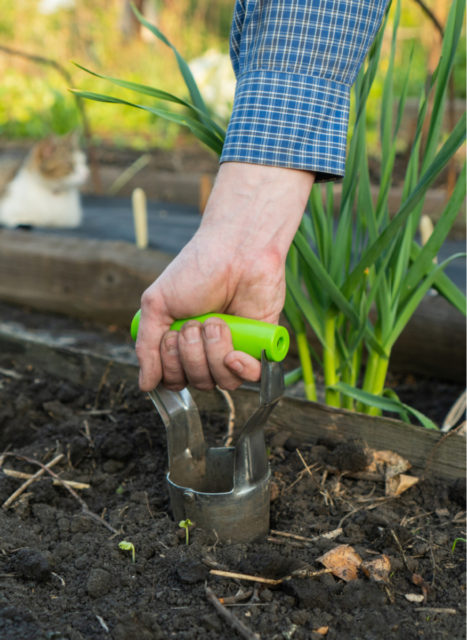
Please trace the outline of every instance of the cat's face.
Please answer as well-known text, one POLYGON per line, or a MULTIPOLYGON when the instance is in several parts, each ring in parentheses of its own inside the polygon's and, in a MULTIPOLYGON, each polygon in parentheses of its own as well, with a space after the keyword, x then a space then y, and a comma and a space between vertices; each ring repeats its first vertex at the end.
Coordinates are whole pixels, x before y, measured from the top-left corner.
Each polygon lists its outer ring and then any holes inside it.
POLYGON ((78 149, 76 137, 73 135, 67 135, 61 137, 51 136, 37 143, 32 151, 30 159, 28 163, 29 169, 34 171, 45 181, 60 188, 75 187, 81 186, 87 179, 89 175, 89 171, 84 153, 78 149))

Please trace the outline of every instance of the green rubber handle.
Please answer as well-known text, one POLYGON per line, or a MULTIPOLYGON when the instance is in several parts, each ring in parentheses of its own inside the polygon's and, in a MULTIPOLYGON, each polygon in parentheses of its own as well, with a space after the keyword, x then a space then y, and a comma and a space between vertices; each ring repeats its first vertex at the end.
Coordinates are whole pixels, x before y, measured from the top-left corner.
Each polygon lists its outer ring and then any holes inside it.
MULTIPOLYGON (((171 325, 171 330, 179 330, 187 320, 196 320, 202 323, 207 319, 213 317, 221 318, 227 323, 231 331, 234 349, 245 352, 260 360, 262 351, 264 351, 268 360, 278 362, 283 360, 287 354, 290 342, 289 333, 284 327, 264 322, 231 315, 212 313, 208 313, 203 315, 176 321, 171 325)), ((131 323, 131 337, 136 340, 138 332, 141 310, 138 310, 131 323)))

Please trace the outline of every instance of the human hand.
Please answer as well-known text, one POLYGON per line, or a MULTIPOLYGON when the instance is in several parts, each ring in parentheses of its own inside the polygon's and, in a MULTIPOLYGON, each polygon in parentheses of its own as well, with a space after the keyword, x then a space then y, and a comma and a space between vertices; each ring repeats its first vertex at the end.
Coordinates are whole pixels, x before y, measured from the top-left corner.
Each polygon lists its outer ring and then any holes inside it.
POLYGON ((179 390, 188 384, 199 389, 211 389, 216 384, 227 389, 236 389, 244 380, 257 381, 260 376, 260 363, 249 355, 233 349, 229 327, 221 320, 213 317, 202 324, 195 321, 188 321, 179 332, 169 330, 173 320, 211 312, 228 313, 277 324, 283 305, 285 293, 284 265, 287 252, 301 218, 314 177, 311 173, 286 169, 226 162, 221 167, 198 232, 155 282, 143 293, 136 351, 140 365, 140 389, 148 391, 161 382, 170 390, 179 390))

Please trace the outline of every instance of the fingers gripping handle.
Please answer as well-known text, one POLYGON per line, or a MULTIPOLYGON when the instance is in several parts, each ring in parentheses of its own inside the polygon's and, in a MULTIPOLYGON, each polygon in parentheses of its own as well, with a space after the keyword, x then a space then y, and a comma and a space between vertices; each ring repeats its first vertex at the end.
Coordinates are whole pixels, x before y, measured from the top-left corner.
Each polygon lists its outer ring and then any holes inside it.
MULTIPOLYGON (((262 351, 264 351, 268 360, 276 362, 282 361, 287 354, 290 341, 288 332, 284 327, 242 317, 215 313, 209 313, 203 315, 176 321, 171 325, 171 330, 179 330, 187 320, 196 320, 202 323, 208 318, 215 317, 225 320, 231 331, 234 350, 242 351, 260 360, 262 351)), ((136 340, 138 331, 141 312, 140 309, 135 315, 131 324, 131 337, 136 340)))

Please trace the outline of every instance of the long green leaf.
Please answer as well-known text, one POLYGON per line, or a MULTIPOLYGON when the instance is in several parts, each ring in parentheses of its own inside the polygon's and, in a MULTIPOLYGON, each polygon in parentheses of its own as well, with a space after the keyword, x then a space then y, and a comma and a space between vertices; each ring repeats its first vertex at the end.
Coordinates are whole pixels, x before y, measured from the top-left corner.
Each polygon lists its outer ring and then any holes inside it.
POLYGON ((162 90, 149 86, 104 75, 91 70, 77 63, 73 63, 79 68, 89 74, 110 82, 115 85, 127 89, 158 99, 175 103, 185 107, 191 111, 217 134, 223 143, 225 136, 225 131, 212 119, 201 111, 191 103, 172 94, 162 90))
POLYGON ((396 51, 396 41, 401 11, 401 1, 397 0, 396 4, 396 8, 393 20, 393 31, 388 66, 384 81, 381 103, 381 137, 382 167, 386 166, 394 138, 393 133, 393 116, 392 118, 394 100, 393 95, 394 63, 396 51))
POLYGON ((465 0, 454 0, 451 5, 444 34, 440 61, 438 67, 436 87, 426 144, 424 154, 425 158, 422 167, 425 167, 434 155, 436 150, 441 131, 444 114, 444 108, 448 86, 449 77, 452 69, 459 40, 464 24, 463 15, 464 17, 465 4, 465 0))
POLYGON ((332 389, 349 396, 365 405, 374 407, 383 411, 391 412, 400 414, 404 412, 409 412, 417 418, 426 429, 439 430, 438 426, 430 419, 414 408, 393 398, 378 396, 346 384, 341 382, 332 386, 332 389))
POLYGON ((430 237, 411 266, 404 280, 401 295, 400 303, 404 304, 411 292, 417 285, 423 276, 428 272, 429 268, 449 233, 461 207, 465 198, 466 192, 465 169, 465 164, 464 169, 456 184, 454 191, 445 208, 430 237))
POLYGON ((154 25, 147 21, 134 5, 132 5, 132 9, 139 21, 174 52, 178 65, 194 105, 202 112, 208 116, 209 112, 197 86, 196 82, 188 65, 175 47, 161 31, 154 25))
POLYGON ((193 132, 196 137, 209 147, 219 154, 222 149, 222 142, 212 133, 210 129, 201 122, 183 114, 179 114, 158 108, 145 105, 141 105, 110 96, 86 91, 77 91, 73 90, 73 93, 78 96, 96 101, 117 104, 134 107, 151 113, 168 120, 187 127, 193 132))
POLYGON ((286 264, 286 276, 288 289, 296 304, 304 316, 322 345, 325 346, 325 342, 323 332, 323 319, 319 317, 317 310, 305 295, 298 279, 292 273, 286 264))
MULTIPOLYGON (((361 326, 362 320, 357 312, 349 301, 344 296, 339 288, 333 281, 326 270, 307 243, 302 234, 298 231, 295 236, 294 243, 305 261, 317 280, 334 303, 335 307, 345 315, 358 330, 361 326)), ((367 325, 365 331, 365 337, 371 347, 382 356, 386 355, 375 337, 371 328, 367 325)), ((293 292, 294 297, 304 313, 305 312, 299 299, 301 293, 297 292, 293 292)))
POLYGON ((402 205, 399 211, 377 239, 366 251, 342 287, 342 292, 345 297, 349 296, 362 279, 367 268, 371 266, 388 246, 397 232, 407 220, 414 209, 424 196, 428 188, 455 152, 465 140, 466 119, 465 112, 427 170, 421 178, 416 188, 402 205))
MULTIPOLYGON (((467 301, 466 297, 462 292, 450 279, 444 272, 440 272, 438 271, 432 285, 444 298, 464 315, 466 315, 466 311, 467 301)), ((415 261, 422 250, 420 246, 414 241, 411 247, 411 260, 415 261)), ((433 264, 429 266, 429 273, 437 268, 433 264)))
POLYGON ((432 286, 438 271, 442 271, 449 264, 456 259, 465 257, 466 253, 458 253, 451 256, 435 268, 425 279, 411 295, 399 310, 398 308, 397 319, 391 331, 381 339, 386 349, 391 349, 397 339, 402 332, 418 306, 426 294, 432 286))

